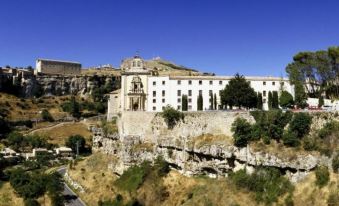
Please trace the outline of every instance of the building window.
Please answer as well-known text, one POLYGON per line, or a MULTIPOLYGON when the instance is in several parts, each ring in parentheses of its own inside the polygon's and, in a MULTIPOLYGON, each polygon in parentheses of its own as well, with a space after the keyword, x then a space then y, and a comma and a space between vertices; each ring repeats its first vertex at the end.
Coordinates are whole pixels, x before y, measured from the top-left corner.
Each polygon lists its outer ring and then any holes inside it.
POLYGON ((181 110, 181 106, 179 104, 177 107, 178 110, 181 110))
POLYGON ((156 103, 156 99, 153 99, 153 103, 156 103))
POLYGON ((213 93, 213 91, 211 90, 209 90, 209 95, 212 95, 213 93))
POLYGON ((177 101, 179 103, 181 103, 181 98, 178 98, 177 101))
POLYGON ((165 81, 162 81, 162 85, 165 85, 165 81))
POLYGON ((192 96, 192 90, 188 90, 188 96, 192 96))
POLYGON ((219 85, 222 85, 222 81, 219 81, 219 85))
POLYGON ((191 79, 190 81, 189 79, 188 84, 191 85, 192 83, 191 79))
POLYGON ((192 99, 190 98, 188 98, 188 103, 191 103, 192 101, 192 99))
POLYGON ((199 90, 199 95, 202 95, 202 90, 199 90))
POLYGON ((266 91, 263 91, 263 96, 266 97, 266 91))
POLYGON ((264 80, 263 85, 266 85, 266 82, 264 80))
POLYGON ((157 85, 156 84, 155 80, 154 82, 153 80, 153 86, 157 85))
POLYGON ((153 97, 156 97, 156 91, 153 91, 153 97))
POLYGON ((157 110, 156 109, 155 105, 154 107, 153 105, 153 111, 157 110))
POLYGON ((273 87, 275 84, 274 80, 272 83, 273 87))
POLYGON ((284 82, 281 82, 281 86, 284 86, 284 82))
POLYGON ((165 99, 162 99, 162 103, 165 103, 165 99))
POLYGON ((179 85, 181 85, 181 80, 178 80, 177 83, 179 85))
POLYGON ((266 99, 263 99, 263 103, 266 103, 266 99))
POLYGON ((166 109, 164 108, 166 107, 162 106, 162 110, 166 109))
POLYGON ((177 90, 177 96, 181 96, 181 90, 177 90))
POLYGON ((209 82, 210 85, 213 85, 213 81, 211 79, 209 82))
POLYGON ((199 85, 202 85, 202 80, 199 80, 199 85))
POLYGON ((188 110, 192 110, 192 106, 190 105, 188 105, 188 110))
POLYGON ((162 90, 162 96, 165 96, 165 90, 162 90))

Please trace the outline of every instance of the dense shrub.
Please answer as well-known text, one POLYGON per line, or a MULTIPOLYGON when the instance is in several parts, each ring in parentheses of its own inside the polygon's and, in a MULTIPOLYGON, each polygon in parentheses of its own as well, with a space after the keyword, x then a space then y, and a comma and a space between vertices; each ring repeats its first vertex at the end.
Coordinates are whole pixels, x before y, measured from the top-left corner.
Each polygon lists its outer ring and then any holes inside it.
POLYGON ((297 136, 294 132, 288 131, 284 133, 283 137, 283 141, 284 145, 290 146, 292 147, 296 147, 300 145, 300 141, 297 137, 297 136))
POLYGON ((137 190, 142 184, 143 183, 146 176, 150 171, 151 167, 149 162, 143 162, 142 164, 138 166, 136 165, 129 168, 120 176, 120 178, 115 181, 115 184, 121 189, 132 192, 137 190))
POLYGON ((65 145, 68 147, 73 148, 71 149, 75 152, 77 152, 77 148, 79 151, 79 153, 83 153, 86 152, 86 147, 85 149, 86 142, 85 138, 83 136, 79 135, 71 135, 73 136, 69 136, 67 140, 65 141, 65 145))
POLYGON ((301 112, 294 114, 294 116, 291 122, 290 121, 289 130, 294 133, 295 133, 298 138, 302 138, 303 137, 309 133, 312 120, 312 118, 309 114, 301 112))
POLYGON ((259 202, 263 202, 267 204, 271 204, 277 201, 279 197, 287 193, 287 192, 291 193, 294 189, 292 184, 284 177, 280 173, 278 169, 272 168, 260 168, 250 175, 246 174, 245 170, 240 170, 230 175, 231 180, 233 181, 238 188, 244 188, 250 191, 255 192, 256 196, 256 200, 259 202))
POLYGON ((325 166, 320 166, 316 168, 315 172, 316 178, 316 182, 315 182, 317 186, 321 187, 320 188, 324 186, 328 183, 330 179, 329 172, 328 168, 325 166))
POLYGON ((44 111, 43 109, 41 115, 43 120, 50 122, 53 122, 54 120, 54 119, 51 114, 50 114, 48 110, 44 109, 44 111))
POLYGON ((332 121, 331 121, 325 124, 318 132, 318 136, 323 139, 331 135, 331 134, 339 132, 339 122, 334 120, 332 121))
POLYGON ((280 106, 283 108, 292 108, 294 104, 293 96, 290 93, 286 91, 282 91, 279 99, 280 106))
POLYGON ((232 124, 232 126, 231 131, 233 132, 234 144, 239 147, 245 147, 249 141, 250 141, 252 136, 251 132, 252 132, 251 124, 246 120, 242 118, 237 118, 232 124))
POLYGON ((184 119, 184 114, 179 111, 175 110, 174 108, 170 106, 166 106, 164 110, 161 113, 161 115, 164 119, 169 129, 173 129, 173 128, 176 124, 176 123, 182 119, 184 119))
POLYGON ((334 158, 333 156, 332 165, 333 169, 335 173, 339 173, 339 154, 337 154, 334 158))

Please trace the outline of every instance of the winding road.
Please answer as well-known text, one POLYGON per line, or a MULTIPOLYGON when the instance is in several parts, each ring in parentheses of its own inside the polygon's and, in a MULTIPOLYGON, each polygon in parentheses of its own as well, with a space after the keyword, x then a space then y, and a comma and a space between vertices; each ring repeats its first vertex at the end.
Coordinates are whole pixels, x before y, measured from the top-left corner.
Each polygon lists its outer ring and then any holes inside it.
MULTIPOLYGON (((65 198, 65 206, 86 206, 86 204, 77 196, 75 192, 72 191, 66 183, 64 183, 64 189, 63 194, 65 198)), ((59 173, 63 176, 65 175, 66 171, 66 167, 62 167, 57 170, 58 174, 59 173)))

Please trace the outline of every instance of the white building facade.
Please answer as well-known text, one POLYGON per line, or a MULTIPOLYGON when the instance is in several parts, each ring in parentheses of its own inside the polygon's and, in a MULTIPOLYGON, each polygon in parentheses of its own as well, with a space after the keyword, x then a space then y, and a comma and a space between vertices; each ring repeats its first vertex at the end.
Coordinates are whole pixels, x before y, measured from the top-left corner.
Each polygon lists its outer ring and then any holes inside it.
MULTIPOLYGON (((221 108, 220 97, 219 93, 234 76, 161 76, 157 75, 157 71, 153 69, 144 68, 144 62, 139 56, 135 56, 129 63, 123 62, 121 78, 121 89, 111 93, 108 104, 108 119, 120 112, 125 111, 141 111, 158 112, 162 111, 165 106, 169 105, 178 110, 182 110, 182 96, 187 94, 188 106, 188 111, 197 111, 197 98, 200 93, 203 98, 203 110, 209 110, 211 105, 210 100, 210 94, 216 95, 217 103, 217 108, 221 108)), ((251 87, 257 92, 262 92, 263 104, 264 109, 268 109, 268 93, 275 91, 280 92, 283 90, 287 91, 294 96, 294 87, 290 85, 288 78, 272 77, 248 77, 245 79, 250 82, 251 87)))

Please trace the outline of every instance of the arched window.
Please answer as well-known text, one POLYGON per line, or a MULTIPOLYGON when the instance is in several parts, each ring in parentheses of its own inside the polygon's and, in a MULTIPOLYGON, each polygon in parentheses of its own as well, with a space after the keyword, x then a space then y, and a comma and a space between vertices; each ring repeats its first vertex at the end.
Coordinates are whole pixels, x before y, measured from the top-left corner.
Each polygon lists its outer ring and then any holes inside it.
POLYGON ((135 61, 133 61, 132 66, 133 67, 135 67, 135 61))
POLYGON ((137 67, 140 67, 140 61, 137 62, 137 67))

